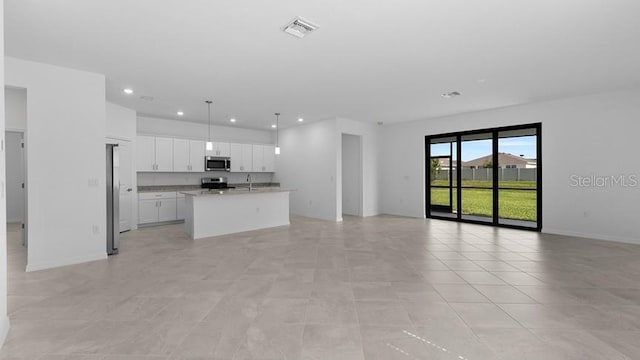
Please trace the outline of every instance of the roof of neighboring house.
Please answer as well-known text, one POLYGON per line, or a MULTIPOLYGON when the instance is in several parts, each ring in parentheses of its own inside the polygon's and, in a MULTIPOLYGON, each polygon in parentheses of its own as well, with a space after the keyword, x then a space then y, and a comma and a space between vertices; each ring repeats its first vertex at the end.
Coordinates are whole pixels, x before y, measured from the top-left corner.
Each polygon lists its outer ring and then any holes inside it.
MULTIPOLYGON (((498 153, 498 160, 499 166, 506 165, 517 165, 536 164, 538 160, 534 159, 530 159, 508 153, 498 153)), ((482 157, 471 160, 464 163, 463 167, 476 167, 481 168, 486 164, 492 161, 492 155, 488 155, 482 157)))

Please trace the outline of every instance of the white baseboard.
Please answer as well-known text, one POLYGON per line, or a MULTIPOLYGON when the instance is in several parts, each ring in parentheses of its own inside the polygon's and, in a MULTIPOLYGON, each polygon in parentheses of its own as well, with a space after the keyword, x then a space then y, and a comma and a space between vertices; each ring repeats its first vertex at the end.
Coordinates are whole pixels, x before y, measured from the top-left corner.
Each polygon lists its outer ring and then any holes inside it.
POLYGON ((10 321, 8 316, 5 316, 4 319, 0 320, 0 348, 4 344, 10 328, 10 321))
POLYGON ((26 269, 26 272, 36 271, 41 270, 64 266, 77 264, 94 261, 107 259, 106 249, 105 252, 74 257, 59 259, 40 261, 33 261, 29 259, 26 269))
POLYGON ((607 241, 626 243, 633 244, 640 244, 640 238, 622 237, 605 235, 599 234, 585 233, 549 228, 543 228, 541 232, 544 233, 558 235, 577 237, 591 239, 607 241))

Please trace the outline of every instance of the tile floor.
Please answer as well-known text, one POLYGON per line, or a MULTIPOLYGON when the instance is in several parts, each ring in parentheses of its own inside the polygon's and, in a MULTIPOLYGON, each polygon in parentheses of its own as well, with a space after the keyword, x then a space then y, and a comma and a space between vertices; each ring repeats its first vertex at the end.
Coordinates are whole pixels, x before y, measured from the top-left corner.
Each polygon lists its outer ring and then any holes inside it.
POLYGON ((0 353, 0 359, 146 360, 193 359, 314 359, 337 360, 449 359, 464 360, 497 359, 640 359, 640 246, 573 238, 447 222, 383 216, 364 219, 348 217, 340 224, 295 217, 290 226, 195 241, 187 240, 180 225, 159 226, 123 234, 120 254, 102 261, 25 274, 25 251, 19 244, 19 232, 14 226, 9 228, 9 304, 11 331, 0 353))

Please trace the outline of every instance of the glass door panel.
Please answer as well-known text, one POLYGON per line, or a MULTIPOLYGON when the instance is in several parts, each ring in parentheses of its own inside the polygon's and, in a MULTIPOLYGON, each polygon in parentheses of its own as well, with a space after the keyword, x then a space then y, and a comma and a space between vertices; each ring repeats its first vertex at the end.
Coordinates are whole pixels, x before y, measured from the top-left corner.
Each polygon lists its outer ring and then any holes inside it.
POLYGON ((462 211, 461 218, 465 220, 488 222, 493 222, 493 133, 481 133, 480 134, 466 135, 461 137, 461 157, 462 161, 461 178, 461 195, 462 211))
POLYGON ((537 129, 530 128, 521 130, 501 131, 498 135, 498 144, 500 163, 501 162, 498 185, 498 192, 499 224, 531 227, 535 228, 537 224, 538 205, 537 196, 538 192, 537 175, 538 170, 537 149, 537 129))
POLYGON ((430 202, 429 206, 431 215, 455 218, 457 206, 456 193, 456 166, 457 162, 455 138, 439 138, 437 139, 432 139, 430 145, 430 158, 428 163, 429 179, 430 202))

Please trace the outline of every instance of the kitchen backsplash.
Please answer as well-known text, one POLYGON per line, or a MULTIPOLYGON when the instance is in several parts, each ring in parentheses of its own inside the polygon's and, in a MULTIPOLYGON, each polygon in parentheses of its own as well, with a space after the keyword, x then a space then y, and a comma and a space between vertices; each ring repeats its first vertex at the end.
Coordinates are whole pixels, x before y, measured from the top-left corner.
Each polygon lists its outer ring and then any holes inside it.
MULTIPOLYGON (((137 185, 140 186, 165 185, 196 185, 201 183, 201 178, 206 177, 228 177, 228 184, 247 183, 247 173, 239 173, 221 172, 211 171, 213 172, 193 173, 167 173, 141 172, 137 173, 137 185)), ((252 182, 257 183, 271 183, 273 178, 273 173, 251 173, 252 182)))

